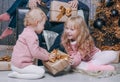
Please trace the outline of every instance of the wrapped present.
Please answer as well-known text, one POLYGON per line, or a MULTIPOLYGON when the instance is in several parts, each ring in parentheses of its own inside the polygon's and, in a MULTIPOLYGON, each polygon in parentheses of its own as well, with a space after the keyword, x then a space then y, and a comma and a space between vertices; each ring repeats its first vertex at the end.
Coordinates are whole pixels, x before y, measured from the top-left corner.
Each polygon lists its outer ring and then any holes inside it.
POLYGON ((50 53, 53 55, 55 55, 54 58, 53 58, 46 62, 43 62, 43 65, 47 68, 48 72, 49 72, 54 75, 58 74, 59 73, 69 66, 69 56, 66 54, 58 50, 54 50, 50 53))
POLYGON ((1 71, 6 70, 11 70, 11 66, 10 62, 11 58, 9 55, 4 56, 0 57, 0 70, 3 70, 1 71))
POLYGON ((13 49, 13 46, 9 45, 0 45, 0 71, 6 71, 11 70, 11 65, 10 60, 11 62, 11 57, 13 49))
POLYGON ((10 62, 4 61, 0 61, 0 70, 3 71, 3 70, 6 71, 11 70, 11 66, 10 62))
POLYGON ((68 18, 72 16, 76 16, 78 13, 77 8, 72 8, 68 3, 59 1, 53 1, 51 2, 50 13, 50 21, 57 22, 65 22, 68 18))

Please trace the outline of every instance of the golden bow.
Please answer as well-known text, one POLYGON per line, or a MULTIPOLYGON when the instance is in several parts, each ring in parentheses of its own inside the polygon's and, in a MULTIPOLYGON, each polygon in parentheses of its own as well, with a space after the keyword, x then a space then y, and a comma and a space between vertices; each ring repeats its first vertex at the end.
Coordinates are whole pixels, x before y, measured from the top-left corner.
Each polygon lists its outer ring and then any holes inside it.
POLYGON ((52 55, 54 55, 54 58, 53 58, 48 61, 53 63, 57 60, 64 59, 64 60, 68 60, 69 58, 70 57, 66 54, 65 54, 61 53, 63 54, 59 53, 60 52, 56 49, 55 48, 52 52, 51 51, 52 55))
POLYGON ((72 9, 70 8, 65 8, 64 6, 60 6, 59 10, 60 9, 61 10, 57 17, 58 21, 59 21, 62 16, 66 15, 68 17, 72 16, 71 15, 72 9))
POLYGON ((2 57, 0 57, 0 61, 5 61, 9 62, 11 60, 11 56, 6 55, 2 57))

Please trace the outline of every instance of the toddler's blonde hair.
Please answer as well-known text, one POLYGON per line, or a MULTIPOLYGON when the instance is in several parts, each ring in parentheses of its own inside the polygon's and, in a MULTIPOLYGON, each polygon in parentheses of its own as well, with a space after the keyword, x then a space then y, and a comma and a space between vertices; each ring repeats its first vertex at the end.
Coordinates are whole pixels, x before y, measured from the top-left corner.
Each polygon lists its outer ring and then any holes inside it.
POLYGON ((44 17, 46 20, 46 16, 44 12, 39 8, 35 8, 33 9, 32 9, 26 13, 24 20, 24 26, 27 26, 34 25, 36 21, 41 22, 44 17))
MULTIPOLYGON (((89 29, 88 29, 86 24, 84 20, 81 16, 75 16, 77 17, 72 17, 68 19, 65 23, 65 27, 63 28, 69 28, 66 26, 70 23, 71 26, 75 28, 73 29, 77 29, 77 36, 76 40, 77 44, 77 50, 80 51, 81 55, 84 59, 87 59, 87 56, 89 59, 91 55, 90 54, 94 47, 94 43, 93 39, 90 34, 89 31, 89 29)), ((67 35, 65 31, 64 30, 61 40, 62 45, 65 47, 66 51, 68 51, 72 48, 68 47, 70 46, 70 41, 67 37, 67 35)))

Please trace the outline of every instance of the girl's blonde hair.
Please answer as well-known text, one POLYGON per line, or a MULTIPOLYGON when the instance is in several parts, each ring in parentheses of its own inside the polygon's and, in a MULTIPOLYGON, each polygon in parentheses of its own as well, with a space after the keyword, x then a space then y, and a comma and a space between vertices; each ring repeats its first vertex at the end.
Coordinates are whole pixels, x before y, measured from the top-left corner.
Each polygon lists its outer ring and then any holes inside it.
MULTIPOLYGON (((69 21, 72 26, 73 27, 75 28, 73 29, 77 29, 77 40, 76 38, 77 46, 77 50, 80 51, 81 54, 84 59, 87 57, 90 57, 90 53, 93 48, 94 44, 93 40, 90 34, 86 24, 84 20, 81 16, 75 16, 77 17, 72 17, 70 18, 66 21, 64 27, 65 25, 64 29, 65 28, 67 27, 67 28, 70 28, 68 27, 67 26, 68 25, 69 21)), ((66 33, 64 31, 61 39, 61 42, 65 49, 67 51, 71 49, 70 46, 70 42, 68 38, 67 37, 66 33)))
POLYGON ((27 26, 34 25, 36 21, 39 22, 41 22, 44 17, 46 20, 46 16, 44 12, 39 8, 35 8, 33 9, 32 9, 26 13, 24 20, 24 26, 27 26))

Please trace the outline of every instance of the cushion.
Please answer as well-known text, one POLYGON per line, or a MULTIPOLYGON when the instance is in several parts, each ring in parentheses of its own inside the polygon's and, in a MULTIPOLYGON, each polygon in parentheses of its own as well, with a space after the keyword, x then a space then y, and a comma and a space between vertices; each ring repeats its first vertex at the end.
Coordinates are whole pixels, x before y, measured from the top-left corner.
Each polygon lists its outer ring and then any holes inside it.
POLYGON ((25 15, 29 10, 29 8, 18 8, 17 11, 17 17, 16 22, 17 20, 16 24, 17 22, 16 27, 17 25, 17 32, 16 30, 17 33, 16 34, 18 39, 18 35, 23 31, 24 27, 24 19, 25 15))

